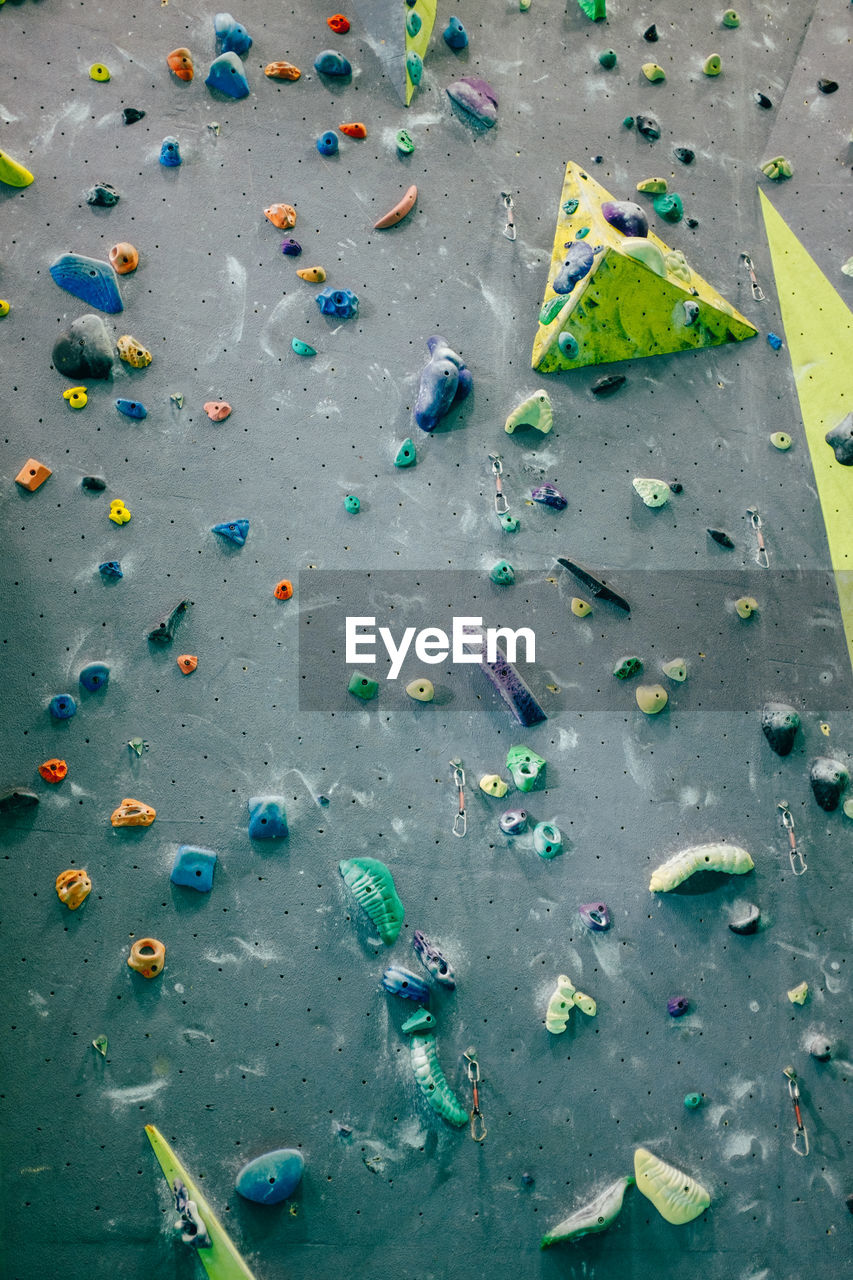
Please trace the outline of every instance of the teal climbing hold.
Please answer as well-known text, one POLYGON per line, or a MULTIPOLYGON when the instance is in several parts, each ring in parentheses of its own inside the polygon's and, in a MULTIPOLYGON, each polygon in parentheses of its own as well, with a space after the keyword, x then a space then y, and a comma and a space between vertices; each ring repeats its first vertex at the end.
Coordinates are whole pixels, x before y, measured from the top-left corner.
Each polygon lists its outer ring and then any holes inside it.
POLYGON ((365 701, 375 698, 378 694, 379 688, 378 681, 367 676, 362 672, 355 670, 348 683, 348 692, 365 701))
POLYGON ((513 567, 506 560, 501 560, 492 568, 489 575, 492 581, 497 585, 510 585, 514 582, 515 578, 513 567))
POLYGON ((401 445, 397 453, 394 461, 394 465, 399 468, 404 468, 416 465, 417 461, 417 454, 415 445, 411 438, 407 438, 401 445))

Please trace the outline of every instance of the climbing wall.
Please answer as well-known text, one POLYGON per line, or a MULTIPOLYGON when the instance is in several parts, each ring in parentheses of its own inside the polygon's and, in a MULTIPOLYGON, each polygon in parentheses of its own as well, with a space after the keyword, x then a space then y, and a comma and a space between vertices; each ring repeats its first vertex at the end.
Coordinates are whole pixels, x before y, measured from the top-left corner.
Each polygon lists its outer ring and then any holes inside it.
MULTIPOLYGON (((843 300, 851 302, 849 3, 743 0, 738 28, 722 26, 723 3, 609 4, 607 22, 592 23, 574 0, 442 3, 410 108, 385 70, 405 15, 364 0, 339 36, 322 4, 245 1, 235 15, 255 41, 244 60, 251 93, 239 102, 207 88, 215 10, 197 2, 8 1, 0 7, 0 147, 36 176, 27 188, 0 183, 0 348, 4 787, 30 788, 40 803, 0 815, 6 997, 2 1051, 3 1276, 202 1277, 202 1260, 173 1233, 176 1207, 143 1129, 155 1124, 183 1161, 256 1278, 495 1276, 789 1280, 849 1262, 849 900, 845 888, 853 821, 814 802, 808 771, 819 756, 849 764, 851 677, 839 592, 852 473, 838 469, 841 503, 823 513, 810 450, 824 448, 820 423, 806 435, 759 197, 760 188, 843 300), (641 201, 652 229, 759 330, 752 341, 547 375, 529 366, 569 160, 619 198, 641 201), (548 719, 523 730, 478 668, 408 662, 368 703, 350 695, 339 643, 345 614, 376 616, 378 625, 448 626, 454 613, 536 630, 537 658, 523 672, 548 719), (57 288, 48 269, 65 252, 104 260, 119 241, 136 246, 140 266, 120 279, 124 313, 104 316, 112 339, 129 333, 153 355, 147 369, 116 361, 111 381, 65 378, 51 364, 53 344, 90 305, 57 288), (470 1111, 465 1050, 480 1061, 483 1143, 438 1118, 416 1085, 401 1025, 415 1008, 379 986, 391 962, 428 977, 411 948, 419 928, 456 968, 456 991, 431 986, 438 1055, 451 1088, 470 1111), (712 1206, 688 1225, 670 1225, 635 1187, 608 1231, 539 1252, 546 1231, 632 1169, 642 1146, 707 1187, 712 1206), (472 371, 473 393, 429 436, 414 426, 412 412, 430 335, 441 334, 472 371), (337 872, 340 859, 376 857, 389 866, 407 914, 398 941, 385 947, 337 872), (683 848, 721 841, 748 849, 756 867, 746 875, 699 874, 671 893, 649 892, 650 871, 683 848), (277 1208, 247 1202, 233 1186, 245 1161, 274 1148, 298 1148, 306 1162, 301 1186, 277 1208), (547 759, 544 787, 494 800, 477 787, 521 743, 547 759), (496 126, 475 130, 444 93, 463 74, 487 79, 498 99, 496 126), (564 852, 549 861, 497 825, 505 807, 560 827, 564 852), (217 852, 213 891, 200 894, 169 881, 179 844, 217 852), (594 1018, 576 1010, 562 1036, 545 1031, 545 1012, 560 973, 597 1002, 594 1018), (249 839, 247 800, 264 793, 284 797, 291 834, 282 841, 249 839), (774 755, 760 728, 765 701, 791 703, 802 720, 789 756, 774 755), (504 433, 506 415, 541 385, 553 401, 553 431, 504 433), (683 198, 684 219, 666 223, 635 186, 658 175, 683 198), (630 602, 631 615, 595 599, 556 560, 578 561, 630 602), (165 970, 147 981, 125 963, 133 943, 147 936, 166 944, 165 970), (94 888, 74 913, 54 893, 57 874, 85 866, 94 888), (357 317, 323 316, 313 298, 322 286, 357 294, 357 317), (520 530, 500 530, 488 454, 503 454, 503 488, 520 530), (126 796, 157 809, 151 827, 112 827, 109 817, 126 796), (181 600, 192 600, 170 646, 150 645, 146 634, 181 600), (633 491, 634 477, 660 478, 681 489, 653 511, 633 491), (455 839, 452 758, 466 771, 467 835, 455 839), (796 1072, 809 1155, 793 1151, 795 1117, 783 1068, 796 1072), (315 140, 348 120, 368 129, 327 158, 315 140), (328 48, 350 59, 351 79, 320 77, 312 64, 328 48), (418 204, 396 228, 372 226, 414 183, 418 204), (634 697, 640 681, 666 687, 666 710, 647 717, 634 697), (107 689, 82 690, 77 675, 95 660, 110 666, 107 689), (14 481, 29 457, 53 471, 33 493, 14 481), (454 53, 440 36, 452 12, 465 24, 470 45, 454 53), (277 231, 263 211, 279 201, 296 206, 296 227, 277 231), (613 925, 591 932, 577 909, 606 901, 613 925), (176 79, 165 56, 188 47, 196 77, 176 79), (566 494, 562 512, 529 501, 543 482, 566 494), (242 548, 210 532, 242 518, 251 524, 242 548), (625 654, 643 658, 644 675, 621 682, 611 674, 625 654), (759 567, 749 509, 759 511, 770 567, 759 567), (622 122, 643 113, 661 123, 656 143, 622 122), (783 802, 808 869, 793 875, 783 802), (76 698, 77 715, 58 721, 47 708, 57 693, 76 698), (55 756, 68 763, 63 782, 43 782, 37 766, 55 756), (727 925, 756 904, 758 931, 739 937, 727 925), (85 202, 98 181, 121 193, 113 208, 85 202), (794 176, 773 183, 759 166, 782 154, 794 176), (413 702, 403 685, 429 675, 434 701, 413 702), (302 68, 295 82, 263 75, 274 59, 302 68), (163 138, 177 138, 183 164, 159 163, 163 138), (393 465, 406 436, 419 452, 415 468, 393 465), (146 405, 141 421, 117 413, 116 397, 146 405), (301 265, 323 265, 326 286, 297 278, 301 265), (606 398, 591 389, 610 373, 627 380, 606 398), (505 558, 516 583, 496 586, 489 571, 505 558), (754 299, 741 255, 750 254, 764 301, 754 299), (683 685, 662 675, 662 661, 685 661, 683 685), (503 192, 511 193, 517 237, 508 240, 503 192), (223 399, 233 413, 214 423, 203 405, 223 399), (82 410, 62 398, 73 385, 88 387, 82 410), (132 513, 122 526, 107 518, 116 498, 132 513), (106 581, 97 566, 115 559, 124 577, 106 581), (640 69, 653 60, 666 76, 653 84, 640 69), (806 981, 805 1004, 785 994, 806 981)), ((808 314, 811 362, 851 339, 847 311, 822 330, 820 299, 808 314)))

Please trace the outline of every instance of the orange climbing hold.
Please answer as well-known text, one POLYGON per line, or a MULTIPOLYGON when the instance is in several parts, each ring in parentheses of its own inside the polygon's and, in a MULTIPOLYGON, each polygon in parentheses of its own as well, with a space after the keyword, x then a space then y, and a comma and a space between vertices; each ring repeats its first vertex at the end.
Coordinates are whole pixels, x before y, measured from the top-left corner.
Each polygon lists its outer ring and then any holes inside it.
POLYGON ((267 64, 264 70, 264 74, 270 78, 287 80, 292 81, 298 80, 301 76, 301 70, 294 65, 286 61, 276 61, 267 64))
POLYGON ((351 122, 349 123, 343 123, 339 125, 340 131, 347 136, 358 139, 363 139, 367 137, 367 130, 364 124, 360 122, 351 122))
POLYGON ((232 413, 232 406, 227 402, 211 401, 205 403, 203 407, 205 412, 211 421, 217 422, 225 420, 232 413))
POLYGON ((327 19, 327 24, 334 33, 338 34, 344 34, 350 30, 350 22, 343 14, 337 13, 327 19))
POLYGON ((38 767, 38 771, 42 778, 47 782, 53 784, 60 783, 66 776, 68 771, 67 762, 58 758, 50 758, 44 762, 38 767))
POLYGON ((188 49, 181 47, 170 52, 167 56, 167 63, 169 68, 176 77, 186 82, 192 81, 194 74, 192 55, 188 49))
POLYGON ((280 600, 286 600, 292 597, 293 593, 293 588, 292 583, 288 580, 284 579, 277 584, 274 590, 274 597, 280 600))
POLYGON ((289 229, 295 226, 296 220, 296 210, 292 205, 285 203, 275 203, 264 210, 265 217, 276 227, 282 229, 289 229))
POLYGON ((33 492, 41 486, 49 477, 52 473, 51 469, 36 459, 29 458, 14 479, 16 483, 26 490, 33 492))
POLYGON ((185 674, 190 674, 197 668, 198 662, 198 656, 190 654, 182 654, 177 657, 176 661, 181 671, 185 674))
POLYGON ((56 891, 60 899, 70 910, 76 910, 88 896, 92 887, 92 883, 85 869, 70 868, 62 872, 56 877, 55 884, 56 891))
POLYGON ((126 274, 135 270, 139 261, 139 254, 135 247, 128 242, 119 242, 110 249, 109 254, 110 263, 118 274, 126 274))

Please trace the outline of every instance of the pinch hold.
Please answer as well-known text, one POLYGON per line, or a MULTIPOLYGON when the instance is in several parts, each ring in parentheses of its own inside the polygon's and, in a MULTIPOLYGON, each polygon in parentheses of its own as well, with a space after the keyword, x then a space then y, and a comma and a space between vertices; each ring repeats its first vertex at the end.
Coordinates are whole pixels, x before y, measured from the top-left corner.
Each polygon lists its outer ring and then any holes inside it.
POLYGON ((156 809, 132 798, 124 798, 116 809, 111 814, 111 823, 114 828, 136 826, 150 826, 156 818, 156 809))
POLYGON ((62 872, 56 877, 55 888, 59 898, 70 910, 76 910, 85 901, 92 889, 92 882, 85 869, 72 868, 62 872))
POLYGON ((301 70, 294 65, 286 61, 275 61, 267 64, 264 69, 264 73, 268 78, 295 81, 301 77, 301 70))
POLYGON ((413 184, 407 190, 402 198, 384 215, 374 223, 374 229, 386 229, 397 224, 405 218, 415 206, 418 194, 418 187, 413 184))

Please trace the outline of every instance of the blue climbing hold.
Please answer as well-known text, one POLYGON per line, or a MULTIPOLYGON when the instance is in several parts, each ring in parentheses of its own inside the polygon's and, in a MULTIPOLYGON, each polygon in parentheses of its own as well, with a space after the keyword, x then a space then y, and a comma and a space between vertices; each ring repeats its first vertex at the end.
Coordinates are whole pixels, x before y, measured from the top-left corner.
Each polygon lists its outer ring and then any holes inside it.
POLYGON ((250 91, 243 64, 239 56, 231 51, 220 55, 211 63, 205 83, 210 89, 215 90, 235 99, 247 97, 250 91))
POLYGON ((109 314, 114 314, 123 311, 123 304, 115 271, 109 263, 73 253, 66 253, 58 257, 49 268, 51 276, 58 286, 92 306, 109 314))
POLYGON ((248 52, 253 42, 246 29, 234 19, 230 13, 222 12, 214 15, 214 30, 218 49, 220 53, 232 52, 241 56, 248 52))
POLYGON ((568 294, 576 284, 588 274, 592 267, 594 259, 594 253, 592 247, 584 240, 572 242, 566 257, 552 284, 555 294, 568 294))
POLYGON ((173 883, 205 893, 212 889, 215 864, 218 857, 214 851, 205 848, 182 844, 178 849, 171 872, 170 878, 173 883))
POLYGON ((130 399, 118 398, 115 402, 115 406, 118 411, 125 416, 136 419, 144 419, 147 415, 147 410, 144 405, 139 402, 130 399))
POLYGON ((448 47, 455 51, 463 50, 469 43, 467 33, 464 26, 458 17, 451 16, 447 26, 443 32, 443 38, 448 47))
POLYGON ((272 795, 251 797, 248 802, 249 816, 248 834, 251 839, 275 839, 287 837, 288 830, 284 798, 272 795))
POLYGON ((299 256, 303 250, 301 246, 294 238, 287 238, 282 242, 281 249, 283 254, 289 256, 299 256))
POLYGON ((340 318, 353 318, 357 316, 359 303, 358 298, 351 290, 335 290, 327 288, 315 295, 315 300, 322 314, 336 316, 340 318))
POLYGON ((434 335, 426 339, 431 358, 422 371, 418 395, 414 411, 415 420, 420 428, 426 432, 431 432, 446 413, 468 395, 472 386, 472 375, 458 354, 452 350, 442 337, 434 335))
POLYGON ((64 693, 55 695, 51 700, 49 704, 49 711, 52 717, 59 720, 69 719, 76 714, 77 706, 74 698, 70 694, 64 693))
POLYGON ((244 546, 250 526, 248 519, 241 519, 234 521, 221 523, 213 526, 211 531, 238 546, 244 546))
POLYGON ((398 966, 392 966, 385 970, 381 981, 384 989, 390 993, 398 995, 403 998, 425 1003, 429 1001, 430 989, 428 983, 408 970, 398 966))
POLYGON ((83 688, 90 692, 97 692, 106 689, 109 682, 110 670, 108 666, 102 662, 94 662, 87 665, 80 671, 78 679, 83 688))
POLYGON ((783 339, 778 335, 773 332, 769 332, 767 335, 767 340, 772 349, 776 351, 780 350, 783 344, 783 339))
POLYGON ((173 136, 168 136, 163 139, 160 150, 159 161, 162 166, 167 167, 179 167, 182 163, 182 159, 178 139, 173 136))
POLYGON ((119 562, 116 561, 102 562, 98 567, 99 572, 105 581, 113 580, 117 580, 123 577, 123 572, 119 562))
POLYGON ((350 62, 338 52, 333 50, 324 50, 318 54, 314 61, 314 67, 317 72, 328 76, 339 77, 349 77, 352 73, 352 68, 350 62))
POLYGON ((277 1204, 291 1196, 299 1184, 303 1175, 304 1159, 300 1152, 294 1149, 279 1149, 264 1154, 247 1163, 238 1173, 235 1183, 236 1190, 244 1198, 257 1203, 266 1205, 277 1204))
POLYGON ((326 156, 331 156, 338 153, 339 145, 337 136, 333 131, 328 131, 321 135, 317 140, 316 146, 319 153, 326 156))

